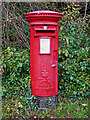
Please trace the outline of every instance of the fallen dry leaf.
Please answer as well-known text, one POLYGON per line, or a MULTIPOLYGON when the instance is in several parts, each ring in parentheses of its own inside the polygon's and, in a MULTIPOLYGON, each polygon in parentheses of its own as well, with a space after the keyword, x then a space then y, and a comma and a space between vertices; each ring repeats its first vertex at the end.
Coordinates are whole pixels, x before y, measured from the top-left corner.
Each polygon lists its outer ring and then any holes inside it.
POLYGON ((2 75, 4 72, 3 68, 2 67, 1 69, 2 75))
POLYGON ((34 117, 35 118, 37 118, 36 114, 34 117))
POLYGON ((5 67, 3 68, 6 68, 6 64, 2 65, 5 67))
POLYGON ((89 106, 86 104, 82 104, 82 106, 89 106))
POLYGON ((53 116, 50 117, 53 118, 53 116))
POLYGON ((70 104, 73 105, 73 103, 70 104))
POLYGON ((79 111, 80 111, 80 110, 79 106, 76 110, 79 111))

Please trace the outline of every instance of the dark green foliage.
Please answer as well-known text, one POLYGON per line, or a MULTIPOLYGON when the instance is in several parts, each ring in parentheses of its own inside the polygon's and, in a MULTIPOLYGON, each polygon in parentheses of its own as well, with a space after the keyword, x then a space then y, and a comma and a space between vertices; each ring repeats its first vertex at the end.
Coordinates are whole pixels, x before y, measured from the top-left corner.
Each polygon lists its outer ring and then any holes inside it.
POLYGON ((2 84, 3 96, 2 94, 3 102, 3 108, 4 116, 2 117, 6 116, 5 114, 8 113, 9 113, 9 115, 13 112, 15 112, 15 114, 19 114, 18 113, 17 111, 19 110, 23 112, 24 111, 33 109, 36 110, 37 104, 38 103, 35 103, 36 96, 35 98, 32 94, 31 96, 30 79, 30 61, 29 56, 30 56, 28 51, 26 50, 22 50, 20 49, 16 50, 15 48, 11 48, 9 46, 6 50, 2 51, 2 55, 3 65, 1 66, 2 68, 2 84))
POLYGON ((81 99, 85 97, 88 97, 88 84, 89 76, 88 72, 89 68, 88 64, 89 60, 89 52, 88 54, 89 48, 89 38, 87 32, 86 34, 86 29, 88 26, 89 25, 85 22, 85 18, 76 17, 79 16, 79 12, 76 8, 76 10, 72 10, 71 12, 69 9, 66 13, 65 11, 62 19, 59 23, 60 27, 59 38, 59 64, 58 62, 59 70, 59 87, 60 95, 69 98, 67 99, 72 98, 72 100, 79 99, 81 99))

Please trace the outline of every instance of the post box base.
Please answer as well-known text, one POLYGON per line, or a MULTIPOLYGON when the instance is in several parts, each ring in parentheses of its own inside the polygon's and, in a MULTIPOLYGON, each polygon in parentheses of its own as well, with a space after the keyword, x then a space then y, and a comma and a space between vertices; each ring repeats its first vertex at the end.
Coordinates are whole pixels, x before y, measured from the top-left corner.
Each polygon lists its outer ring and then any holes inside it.
POLYGON ((48 108, 50 109, 54 109, 56 106, 57 101, 58 103, 58 95, 54 95, 56 96, 46 97, 37 97, 37 98, 39 109, 44 110, 48 108))

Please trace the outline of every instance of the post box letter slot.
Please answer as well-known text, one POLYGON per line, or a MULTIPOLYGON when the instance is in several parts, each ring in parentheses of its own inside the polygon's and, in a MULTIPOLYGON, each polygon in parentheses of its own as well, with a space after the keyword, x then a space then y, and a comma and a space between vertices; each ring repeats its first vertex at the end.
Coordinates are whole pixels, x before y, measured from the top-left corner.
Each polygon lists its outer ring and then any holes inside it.
POLYGON ((36 30, 36 34, 46 34, 47 33, 51 34, 55 33, 55 30, 36 30))
POLYGON ((40 54, 50 54, 50 39, 48 38, 40 38, 40 54))

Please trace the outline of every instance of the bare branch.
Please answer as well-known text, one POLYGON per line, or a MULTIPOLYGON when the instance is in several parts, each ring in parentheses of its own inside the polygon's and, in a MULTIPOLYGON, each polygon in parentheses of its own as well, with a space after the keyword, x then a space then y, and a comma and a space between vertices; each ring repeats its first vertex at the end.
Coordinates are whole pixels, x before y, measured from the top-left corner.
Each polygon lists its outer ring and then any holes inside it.
POLYGON ((86 0, 85 11, 84 19, 85 17, 86 19, 86 15, 87 7, 87 0, 86 0))

